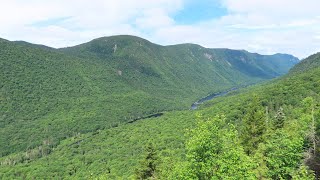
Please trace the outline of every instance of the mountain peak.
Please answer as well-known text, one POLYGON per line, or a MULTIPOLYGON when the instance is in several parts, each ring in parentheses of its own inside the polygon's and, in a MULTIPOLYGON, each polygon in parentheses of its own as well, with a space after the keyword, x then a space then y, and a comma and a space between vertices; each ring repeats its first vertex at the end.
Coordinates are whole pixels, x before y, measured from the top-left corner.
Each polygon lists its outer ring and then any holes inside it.
POLYGON ((143 38, 137 36, 129 35, 116 35, 114 36, 106 36, 94 39, 91 41, 88 42, 102 42, 100 41, 105 42, 112 42, 117 43, 115 42, 121 43, 125 43, 134 42, 138 44, 141 43, 155 44, 143 38))

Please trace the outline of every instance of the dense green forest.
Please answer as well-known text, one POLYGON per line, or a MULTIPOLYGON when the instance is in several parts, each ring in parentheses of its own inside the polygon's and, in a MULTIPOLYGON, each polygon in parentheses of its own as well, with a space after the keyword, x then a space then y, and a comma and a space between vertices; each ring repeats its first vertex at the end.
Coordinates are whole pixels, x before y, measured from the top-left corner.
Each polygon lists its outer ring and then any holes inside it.
POLYGON ((265 56, 237 50, 219 49, 207 49, 198 45, 188 44, 169 46, 160 46, 143 39, 131 36, 116 36, 96 39, 90 42, 73 47, 57 49, 20 41, 12 42, 1 39, 0 44, 0 153, 0 157, 4 157, 13 153, 25 152, 40 147, 44 144, 52 149, 58 145, 61 140, 81 134, 112 128, 155 113, 186 109, 198 99, 211 93, 218 92, 232 87, 254 83, 278 76, 288 71, 298 60, 294 56, 280 54, 265 56))
MULTIPOLYGON (((78 120, 73 125, 83 126, 86 121, 80 121, 79 117, 85 116, 79 109, 68 119, 62 111, 71 112, 75 102, 59 107, 48 115, 48 121, 39 117, 39 121, 25 118, 26 114, 19 114, 25 116, 18 122, 41 127, 42 132, 46 132, 40 145, 23 148, 15 151, 8 148, 11 154, 5 154, 0 157, 0 179, 28 179, 37 178, 50 179, 55 178, 92 179, 315 179, 320 169, 319 149, 320 117, 320 80, 319 53, 304 60, 293 68, 290 73, 274 80, 229 93, 227 96, 216 98, 204 104, 197 111, 181 110, 166 112, 161 116, 145 119, 126 124, 120 124, 111 128, 99 128, 90 132, 76 130, 65 139, 61 139, 57 144, 50 143, 56 136, 53 126, 66 127, 69 121, 78 120), (57 123, 52 117, 55 111, 62 119, 57 123), (67 109, 69 105, 73 105, 71 109, 67 109)), ((81 62, 87 62, 89 56, 93 58, 88 62, 99 64, 91 68, 114 68, 118 64, 96 52, 85 50, 91 43, 70 49, 50 50, 45 50, 59 57, 65 57, 64 62, 71 61, 69 66, 81 68, 81 62), (110 66, 101 67, 100 62, 110 63, 110 66)), ((7 129, 19 128, 15 122, 18 118, 14 119, 8 106, 2 106, 7 108, 2 119, 3 128, 1 133, 5 134, 7 129), (7 116, 13 119, 8 121, 7 116)), ((14 97, 19 98, 19 91, 13 96, 6 96, 8 85, 2 84, 1 101, 14 97)), ((13 139, 18 143, 20 133, 28 133, 30 129, 19 129, 19 133, 11 131, 13 139)), ((225 54, 240 53, 248 53, 243 51, 223 50, 225 54)), ((33 56, 37 50, 43 52, 43 48, 30 47, 33 56)), ((34 105, 24 107, 21 102, 21 110, 36 109, 34 105)), ((178 46, 172 46, 173 52, 186 50, 178 46)), ((62 99, 71 97, 76 94, 62 94, 62 99)), ((96 125, 95 121, 88 121, 88 127, 96 125)), ((5 136, 1 136, 1 142, 9 143, 5 136)), ((37 127, 32 127, 32 133, 37 133, 37 127)), ((61 67, 55 66, 55 71, 62 71, 61 67)), ((87 114, 87 118, 97 118, 91 114, 87 114)), ((25 45, 19 47, 22 51, 26 49, 25 45)), ((198 47, 193 45, 182 45, 186 47, 198 47)), ((133 103, 131 99, 122 103, 133 103)), ((157 101, 153 101, 160 106, 164 105, 157 101)), ((18 108, 13 103, 10 108, 18 108)), ((113 115, 121 114, 121 109, 113 115)), ((259 74, 252 71, 246 74, 259 74)), ((123 87, 129 87, 126 83, 126 78, 123 87)), ((209 50, 213 53, 221 50, 209 50)), ((234 59, 240 56, 233 54, 234 59)), ((92 107, 98 104, 91 102, 92 107)), ((69 83, 77 83, 71 79, 69 83)), ((184 107, 179 103, 176 107, 184 107)), ((34 86, 41 84, 36 81, 34 86)), ((72 97, 77 101, 79 97, 72 97)), ((146 83, 143 89, 150 83, 146 83)), ((88 113, 86 108, 83 112, 88 113)), ((259 56, 253 54, 249 56, 259 56)), ((20 126, 25 128, 29 126, 20 126)))

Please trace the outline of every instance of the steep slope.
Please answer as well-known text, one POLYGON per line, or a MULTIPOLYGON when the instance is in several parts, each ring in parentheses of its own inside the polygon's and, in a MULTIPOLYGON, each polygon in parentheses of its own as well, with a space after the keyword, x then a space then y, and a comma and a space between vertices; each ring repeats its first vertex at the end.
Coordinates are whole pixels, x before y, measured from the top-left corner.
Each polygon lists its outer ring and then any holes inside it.
MULTIPOLYGON (((247 52, 232 50, 217 50, 207 49, 197 45, 187 44, 171 46, 160 46, 137 37, 127 36, 114 36, 116 37, 100 38, 84 44, 59 50, 23 42, 11 42, 4 40, 0 40, 0 103, 1 107, 0 122, 0 156, 34 148, 44 143, 53 147, 62 139, 73 135, 117 126, 122 123, 128 122, 140 117, 163 111, 179 109, 186 109, 197 99, 211 93, 237 86, 256 82, 278 76, 284 70, 278 71, 261 63, 257 56, 247 52)), ((288 64, 287 59, 280 63, 288 64)))
MULTIPOLYGON (((311 146, 308 138, 311 121, 309 106, 305 101, 307 97, 313 97, 315 106, 320 104, 320 66, 315 68, 307 69, 302 73, 293 73, 273 81, 245 89, 238 93, 215 99, 205 105, 198 111, 185 111, 165 113, 162 117, 142 120, 131 124, 127 124, 114 128, 76 136, 66 139, 54 150, 48 155, 44 153, 41 158, 34 157, 24 160, 25 153, 4 157, 0 161, 4 162, 0 170, 1 178, 16 178, 23 177, 30 179, 34 177, 51 178, 86 178, 99 177, 107 179, 117 179, 134 178, 136 173, 143 165, 142 161, 146 156, 145 147, 152 143, 157 155, 155 176, 161 179, 171 179, 167 177, 181 171, 188 160, 186 147, 189 129, 196 126, 196 119, 207 121, 218 114, 226 114, 226 127, 230 123, 234 125, 239 132, 243 130, 244 122, 252 102, 254 96, 259 98, 258 108, 267 122, 266 126, 268 130, 264 135, 264 140, 259 146, 255 155, 246 156, 251 164, 246 164, 247 167, 253 167, 252 173, 259 179, 290 179, 294 176, 297 179, 313 179, 304 177, 308 172, 303 165, 308 161, 304 156, 311 146), (285 119, 282 127, 275 127, 277 115, 281 106, 285 119)), ((237 159, 228 158, 234 162, 223 166, 227 170, 235 168, 237 159)), ((314 113, 319 124, 320 113, 318 108, 314 113)), ((220 159, 217 163, 225 162, 229 159, 220 159)), ((216 143, 218 139, 208 140, 216 143)), ((203 132, 198 132, 201 139, 203 132)), ((318 126, 316 134, 320 135, 318 126)), ((231 143, 230 148, 236 145, 231 143)), ((37 149, 33 151, 41 151, 37 149)))
POLYGON ((3 155, 13 152, 24 150, 40 145, 45 140, 49 140, 51 145, 56 144, 59 139, 78 133, 82 133, 99 129, 115 126, 122 121, 128 121, 132 118, 164 110, 179 108, 178 103, 155 96, 129 86, 127 81, 120 78, 116 71, 106 64, 102 64, 99 61, 82 59, 55 52, 55 50, 45 50, 28 46, 22 46, 11 42, 5 41, 0 44, 0 69, 1 74, 0 79, 0 99, 1 107, 0 130, 1 134, 0 145, 0 154, 3 155))
POLYGON ((291 55, 286 54, 282 54, 278 53, 271 56, 263 56, 262 59, 263 59, 262 62, 267 64, 275 71, 281 74, 281 75, 285 74, 295 65, 300 62, 297 58, 291 55), (279 63, 280 62, 282 63, 279 63))
POLYGON ((186 44, 167 46, 160 46, 143 39, 132 36, 114 36, 100 38, 74 47, 61 49, 61 51, 83 58, 94 58, 98 59, 114 68, 116 71, 121 73, 122 78, 126 79, 133 86, 148 91, 152 93, 156 91, 165 93, 169 95, 178 93, 185 98, 200 98, 197 95, 200 91, 202 96, 206 95, 210 92, 215 92, 245 83, 252 83, 260 80, 274 78, 287 72, 290 68, 300 60, 292 56, 276 54, 277 55, 264 56, 243 51, 224 49, 209 49, 193 44, 186 44), (149 83, 154 80, 157 83, 149 83), (172 89, 178 89, 176 93, 172 89), (170 93, 165 92, 170 89, 170 93))
POLYGON ((297 65, 293 67, 290 71, 290 73, 304 72, 305 71, 310 69, 319 67, 320 65, 320 52, 319 52, 315 54, 314 54, 303 60, 297 65))
MULTIPOLYGON (((134 59, 134 63, 141 61, 145 64, 146 62, 158 67, 158 70, 164 70, 168 69, 172 72, 176 71, 180 72, 183 67, 180 66, 192 66, 201 68, 195 70, 204 70, 213 68, 217 75, 226 71, 231 70, 230 72, 222 74, 222 78, 228 74, 240 73, 241 76, 247 76, 261 78, 269 78, 278 76, 286 73, 294 65, 300 61, 293 56, 284 54, 266 55, 261 55, 241 50, 219 49, 209 49, 193 44, 184 44, 168 46, 160 46, 140 38, 132 36, 126 36, 103 37, 74 47, 61 49, 62 51, 81 57, 96 57, 103 60, 106 60, 111 63, 110 59, 127 59, 129 62, 129 57, 134 59), (207 66, 211 68, 202 68, 207 66), (200 66, 204 64, 206 66, 200 66), (175 68, 181 68, 176 70, 175 68)), ((190 73, 196 74, 192 68, 190 73)), ((115 60, 117 65, 122 62, 115 60)), ((180 75, 189 75, 187 73, 180 75)), ((230 81, 229 77, 225 78, 230 81)))
POLYGON ((288 72, 288 70, 300 61, 297 58, 291 55, 285 54, 262 55, 255 53, 250 53, 246 51, 242 50, 241 51, 237 50, 223 49, 211 49, 211 52, 219 59, 226 60, 228 64, 230 64, 239 71, 250 76, 255 76, 268 78, 272 77, 276 77, 284 74, 288 72))

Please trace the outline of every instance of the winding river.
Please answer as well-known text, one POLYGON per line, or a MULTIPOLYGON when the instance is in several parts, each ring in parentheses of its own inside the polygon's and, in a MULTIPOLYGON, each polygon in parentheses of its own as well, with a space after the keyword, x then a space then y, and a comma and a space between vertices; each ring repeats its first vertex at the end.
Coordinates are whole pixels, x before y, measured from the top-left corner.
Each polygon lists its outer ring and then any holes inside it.
MULTIPOLYGON (((237 90, 244 87, 247 87, 248 85, 247 86, 237 87, 232 88, 228 90, 216 93, 211 94, 205 97, 200 99, 191 105, 191 106, 190 110, 194 110, 198 108, 198 106, 202 104, 207 101, 211 100, 215 98, 223 96, 229 93, 229 92, 237 90)), ((133 123, 139 120, 162 116, 165 113, 161 112, 158 112, 160 113, 157 113, 142 117, 139 117, 131 120, 126 123, 133 123)))
POLYGON ((213 99, 219 97, 223 96, 227 94, 232 91, 238 90, 240 88, 238 87, 234 87, 236 88, 232 88, 228 90, 221 92, 211 94, 203 98, 202 98, 194 103, 192 104, 190 109, 193 110, 197 109, 199 105, 204 103, 205 102, 213 99))

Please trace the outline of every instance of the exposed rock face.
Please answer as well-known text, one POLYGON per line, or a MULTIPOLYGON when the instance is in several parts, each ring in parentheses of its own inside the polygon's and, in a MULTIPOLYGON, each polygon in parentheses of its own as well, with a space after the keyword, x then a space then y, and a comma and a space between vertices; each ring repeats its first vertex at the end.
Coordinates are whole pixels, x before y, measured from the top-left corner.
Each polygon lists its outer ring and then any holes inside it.
POLYGON ((115 44, 114 48, 113 46, 114 54, 116 52, 117 48, 117 44, 115 44))
POLYGON ((211 61, 213 60, 213 56, 211 54, 205 53, 204 56, 211 61))

